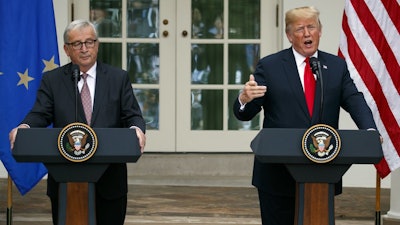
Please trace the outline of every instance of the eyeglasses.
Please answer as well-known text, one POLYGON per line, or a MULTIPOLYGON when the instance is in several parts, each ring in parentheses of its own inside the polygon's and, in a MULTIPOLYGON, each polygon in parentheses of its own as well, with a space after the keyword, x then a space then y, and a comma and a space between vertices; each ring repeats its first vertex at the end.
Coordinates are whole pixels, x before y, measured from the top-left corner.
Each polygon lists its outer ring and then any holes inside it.
POLYGON ((71 46, 74 50, 78 50, 82 49, 82 46, 85 45, 87 49, 88 48, 93 48, 95 44, 95 42, 98 40, 94 39, 96 40, 88 40, 84 42, 77 41, 72 43, 64 43, 71 46))

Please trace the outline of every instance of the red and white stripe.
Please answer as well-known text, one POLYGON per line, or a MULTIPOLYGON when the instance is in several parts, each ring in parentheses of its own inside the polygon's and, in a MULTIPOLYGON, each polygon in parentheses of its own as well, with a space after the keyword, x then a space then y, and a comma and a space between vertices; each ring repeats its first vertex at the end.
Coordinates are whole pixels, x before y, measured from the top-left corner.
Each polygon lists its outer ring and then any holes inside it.
POLYGON ((392 171, 400 167, 400 68, 399 64, 400 60, 400 9, 399 0, 346 0, 342 23, 342 27, 339 50, 339 55, 346 59, 352 79, 353 78, 358 89, 362 92, 374 115, 374 119, 383 138, 383 142, 382 146, 384 154, 384 159, 379 163, 375 165, 378 172, 382 178, 386 176, 392 171))

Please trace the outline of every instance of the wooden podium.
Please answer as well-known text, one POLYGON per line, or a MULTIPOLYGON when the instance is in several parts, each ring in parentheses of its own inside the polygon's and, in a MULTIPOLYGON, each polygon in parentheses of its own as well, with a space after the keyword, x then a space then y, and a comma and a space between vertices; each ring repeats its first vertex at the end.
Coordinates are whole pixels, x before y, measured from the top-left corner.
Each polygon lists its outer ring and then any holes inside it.
POLYGON ((339 130, 337 131, 341 139, 341 149, 337 156, 331 161, 323 164, 314 162, 307 158, 302 149, 302 139, 307 129, 294 129, 264 128, 258 134, 251 143, 251 147, 257 159, 264 163, 278 163, 285 164, 288 170, 297 182, 296 199, 296 211, 294 225, 335 225, 334 204, 334 184, 338 182, 352 164, 374 164, 379 162, 383 156, 379 134, 377 131, 354 130, 339 130))
POLYGON ((82 162, 72 162, 63 157, 58 149, 58 136, 62 129, 60 128, 31 128, 27 129, 19 129, 12 153, 17 162, 42 162, 57 182, 60 182, 59 195, 59 200, 58 225, 96 225, 95 204, 95 184, 111 163, 120 163, 135 162, 140 158, 141 153, 135 129, 121 128, 93 128, 98 139, 98 146, 94 155, 86 161, 82 162))

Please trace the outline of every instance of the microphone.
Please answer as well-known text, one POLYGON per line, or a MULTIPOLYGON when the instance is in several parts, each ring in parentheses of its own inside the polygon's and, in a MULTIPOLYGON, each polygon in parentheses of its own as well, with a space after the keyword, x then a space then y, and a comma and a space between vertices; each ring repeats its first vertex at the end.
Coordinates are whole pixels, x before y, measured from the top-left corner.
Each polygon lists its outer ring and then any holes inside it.
POLYGON ((315 74, 318 80, 319 78, 320 80, 320 64, 317 58, 315 57, 311 57, 309 61, 310 62, 310 66, 312 70, 313 74, 315 74))
POLYGON ((319 122, 320 124, 322 121, 323 106, 324 98, 323 80, 322 76, 322 72, 320 62, 316 57, 311 57, 309 61, 310 62, 310 66, 312 70, 313 74, 315 74, 320 85, 321 94, 320 101, 319 122))
POLYGON ((76 84, 80 79, 80 70, 79 65, 76 64, 72 64, 71 68, 72 74, 72 78, 75 82, 76 84))
POLYGON ((71 69, 72 73, 72 77, 74 81, 75 95, 75 120, 77 123, 78 119, 78 95, 79 97, 78 88, 78 83, 80 79, 80 70, 79 65, 73 64, 72 63, 71 69))

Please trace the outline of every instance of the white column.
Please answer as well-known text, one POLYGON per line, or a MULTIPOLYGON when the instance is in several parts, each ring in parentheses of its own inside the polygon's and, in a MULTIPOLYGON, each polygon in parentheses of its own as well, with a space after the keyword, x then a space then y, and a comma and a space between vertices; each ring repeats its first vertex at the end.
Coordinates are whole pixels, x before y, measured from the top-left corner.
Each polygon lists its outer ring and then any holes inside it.
POLYGON ((383 216, 383 224, 391 224, 389 225, 396 224, 400 224, 400 169, 394 170, 396 171, 391 172, 391 181, 390 202, 390 209, 387 213, 387 214, 383 216))

